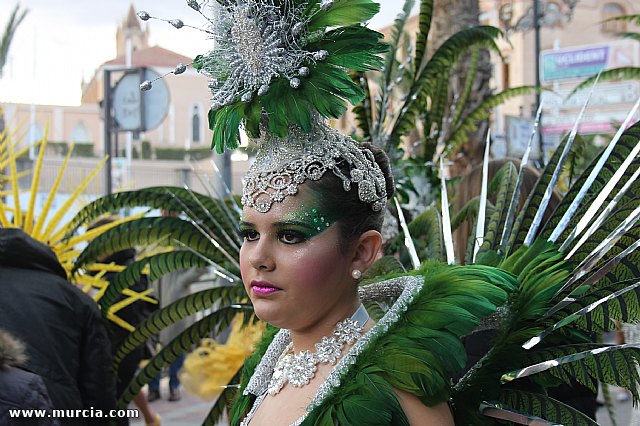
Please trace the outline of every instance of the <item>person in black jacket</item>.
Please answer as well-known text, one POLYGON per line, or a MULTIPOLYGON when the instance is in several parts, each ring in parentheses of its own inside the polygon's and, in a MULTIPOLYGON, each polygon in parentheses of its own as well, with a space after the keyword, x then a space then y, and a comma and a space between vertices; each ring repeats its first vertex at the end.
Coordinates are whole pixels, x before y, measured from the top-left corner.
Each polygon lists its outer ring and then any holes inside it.
POLYGON ((21 368, 25 361, 24 348, 22 344, 0 328, 0 425, 7 425, 15 424, 41 426, 60 426, 58 419, 46 416, 42 417, 29 416, 30 410, 40 410, 52 415, 52 406, 42 378, 21 368), (12 415, 10 410, 17 411, 18 415, 12 415))
MULTIPOLYGON (((66 273, 51 249, 45 245, 33 239, 19 228, 0 228, 0 326, 25 344, 27 360, 24 368, 42 377, 52 401, 54 410, 89 410, 94 413, 99 410, 105 415, 115 408, 115 385, 110 344, 98 307, 92 299, 68 282, 66 273)), ((75 417, 62 420, 63 425, 107 424, 109 420, 102 418, 81 418, 75 417)))

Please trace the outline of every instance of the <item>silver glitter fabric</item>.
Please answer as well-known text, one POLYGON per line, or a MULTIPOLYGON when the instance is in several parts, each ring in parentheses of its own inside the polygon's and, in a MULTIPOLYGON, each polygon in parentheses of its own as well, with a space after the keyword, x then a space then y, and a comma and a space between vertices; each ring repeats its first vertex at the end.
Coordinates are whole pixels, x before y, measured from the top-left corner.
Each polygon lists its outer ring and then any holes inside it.
POLYGON ((268 211, 274 202, 281 202, 288 196, 298 193, 298 186, 308 180, 318 181, 327 171, 331 171, 342 180, 344 190, 348 191, 356 183, 359 199, 363 202, 369 204, 374 211, 380 211, 386 204, 386 186, 384 174, 376 162, 372 152, 359 146, 353 139, 338 132, 316 117, 316 122, 311 132, 307 133, 296 127, 291 128, 287 137, 283 138, 272 135, 267 136, 261 145, 256 159, 243 179, 243 187, 242 204, 263 213, 268 211), (339 168, 345 162, 349 167, 346 175, 339 168))
POLYGON ((305 76, 303 64, 313 63, 323 57, 322 51, 313 52, 302 49, 299 45, 300 41, 309 36, 306 30, 308 17, 305 13, 306 3, 298 4, 290 0, 245 0, 230 2, 221 8, 221 12, 213 32, 215 40, 215 48, 204 56, 202 71, 210 77, 210 87, 212 94, 212 109, 216 110, 240 99, 244 102, 249 102, 256 95, 260 96, 268 92, 272 80, 281 77, 287 78, 292 86, 300 85, 299 76, 305 76))
MULTIPOLYGON (((311 411, 320 405, 341 383, 341 379, 356 362, 359 355, 373 343, 379 337, 387 333, 389 329, 406 311, 409 305, 421 289, 423 285, 423 276, 403 276, 375 284, 375 293, 382 295, 395 294, 402 289, 397 300, 374 327, 363 335, 336 364, 325 381, 321 384, 312 401, 306 409, 306 413, 290 426, 300 425, 311 411)), ((280 330, 273 340, 249 381, 244 393, 258 396, 253 406, 240 425, 247 426, 267 394, 267 385, 271 379, 278 359, 285 353, 290 342, 290 335, 288 330, 280 330)))

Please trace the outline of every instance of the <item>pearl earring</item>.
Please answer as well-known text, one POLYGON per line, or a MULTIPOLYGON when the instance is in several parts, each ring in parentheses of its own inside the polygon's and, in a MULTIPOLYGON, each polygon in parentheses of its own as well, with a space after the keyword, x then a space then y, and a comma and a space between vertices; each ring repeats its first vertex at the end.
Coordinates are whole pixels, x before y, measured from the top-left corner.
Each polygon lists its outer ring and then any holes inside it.
POLYGON ((361 278, 362 274, 362 272, 360 270, 356 269, 354 269, 351 274, 353 278, 357 280, 361 278))

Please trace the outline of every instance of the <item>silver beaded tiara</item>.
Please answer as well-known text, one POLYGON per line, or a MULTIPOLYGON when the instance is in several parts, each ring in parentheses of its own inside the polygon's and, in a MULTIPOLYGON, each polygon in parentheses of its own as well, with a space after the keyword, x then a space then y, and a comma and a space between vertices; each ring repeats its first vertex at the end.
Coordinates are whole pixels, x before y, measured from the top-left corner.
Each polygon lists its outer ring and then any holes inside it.
POLYGON ((361 146, 357 142, 325 124, 322 120, 318 120, 311 131, 307 133, 297 128, 291 128, 287 137, 283 138, 272 135, 267 136, 261 145, 256 159, 243 179, 243 187, 242 204, 263 213, 268 211, 274 202, 281 202, 286 196, 298 193, 298 186, 307 180, 318 181, 329 169, 342 180, 344 191, 350 191, 353 183, 357 185, 359 199, 363 202, 369 204, 374 211, 379 211, 385 206, 387 198, 385 177, 370 150, 361 146), (349 167, 346 175, 339 167, 344 164, 349 167))

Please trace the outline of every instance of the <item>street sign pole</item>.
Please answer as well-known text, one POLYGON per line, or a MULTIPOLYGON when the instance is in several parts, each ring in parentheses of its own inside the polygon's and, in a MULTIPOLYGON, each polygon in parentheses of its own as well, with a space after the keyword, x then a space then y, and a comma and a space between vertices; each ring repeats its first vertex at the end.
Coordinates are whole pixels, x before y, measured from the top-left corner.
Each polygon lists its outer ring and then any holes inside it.
POLYGON ((112 119, 111 87, 111 70, 107 69, 104 69, 103 80, 103 101, 104 123, 104 152, 107 157, 105 165, 104 182, 105 194, 109 196, 112 192, 111 157, 112 119))

